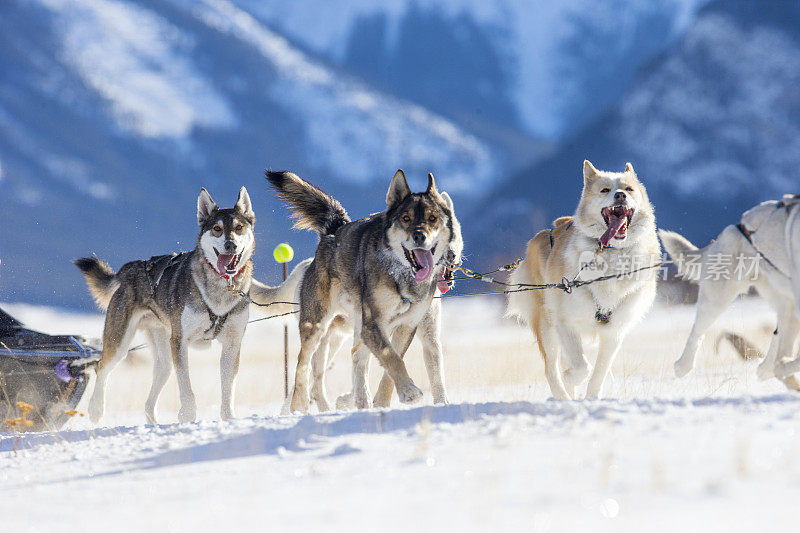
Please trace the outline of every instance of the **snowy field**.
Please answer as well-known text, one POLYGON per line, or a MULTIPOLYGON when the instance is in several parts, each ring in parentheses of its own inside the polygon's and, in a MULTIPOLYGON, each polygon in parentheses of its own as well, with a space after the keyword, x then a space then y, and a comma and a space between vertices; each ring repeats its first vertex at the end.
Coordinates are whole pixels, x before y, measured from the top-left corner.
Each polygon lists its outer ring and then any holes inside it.
MULTIPOLYGON (((502 317, 501 300, 459 298, 445 303, 443 331, 446 376, 451 406, 431 406, 419 344, 415 343, 407 357, 410 373, 427 394, 420 405, 382 410, 279 417, 283 391, 282 325, 274 320, 251 324, 246 335, 236 401, 238 420, 219 422, 218 349, 191 352, 191 370, 201 421, 176 425, 178 402, 174 380, 168 384, 159 406, 160 426, 144 426, 143 406, 150 380, 150 362, 146 349, 136 351, 111 375, 104 427, 93 427, 86 418, 77 417, 61 432, 0 436, 0 503, 3 531, 167 530, 174 531, 217 531, 223 527, 262 531, 400 529, 567 531, 742 531, 794 524, 794 505, 800 495, 800 463, 793 451, 800 425, 800 398, 776 381, 761 383, 755 376, 755 361, 743 362, 724 342, 717 347, 710 333, 693 374, 678 381, 670 368, 682 349, 694 314, 691 306, 656 307, 629 339, 614 368, 614 381, 607 384, 607 400, 568 402, 550 401, 540 358, 529 332, 502 317)), ((41 330, 100 336, 102 317, 9 303, 2 306, 29 326, 41 330)), ((741 301, 729 310, 717 327, 743 333, 764 350, 775 322, 772 313, 758 301, 741 301)), ((327 379, 332 399, 349 387, 348 349, 342 349, 327 379)), ((294 329, 290 327, 292 360, 298 347, 294 329)), ((373 391, 379 378, 378 365, 372 365, 373 391)))

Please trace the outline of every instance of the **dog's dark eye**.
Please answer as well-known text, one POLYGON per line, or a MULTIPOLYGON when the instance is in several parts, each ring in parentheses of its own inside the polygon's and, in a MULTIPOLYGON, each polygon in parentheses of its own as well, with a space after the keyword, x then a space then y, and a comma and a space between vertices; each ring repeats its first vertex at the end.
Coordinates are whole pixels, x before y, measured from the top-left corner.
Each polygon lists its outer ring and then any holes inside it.
POLYGON ((604 193, 608 193, 610 192, 610 188, 604 188, 599 192, 604 193))
POLYGON ((435 223, 437 221, 437 217, 434 215, 430 215, 428 219, 430 223, 435 223))
POLYGON ((407 223, 411 221, 411 218, 407 215, 403 215, 402 220, 402 221, 407 223))
POLYGON ((634 190, 632 187, 628 186, 627 188, 626 186, 626 191, 631 192, 635 191, 634 190))
POLYGON ((241 232, 244 228, 245 227, 241 224, 238 224, 235 229, 237 232, 241 232))
POLYGON ((212 229, 212 231, 219 234, 220 233, 224 230, 223 229, 220 225, 215 225, 212 229))

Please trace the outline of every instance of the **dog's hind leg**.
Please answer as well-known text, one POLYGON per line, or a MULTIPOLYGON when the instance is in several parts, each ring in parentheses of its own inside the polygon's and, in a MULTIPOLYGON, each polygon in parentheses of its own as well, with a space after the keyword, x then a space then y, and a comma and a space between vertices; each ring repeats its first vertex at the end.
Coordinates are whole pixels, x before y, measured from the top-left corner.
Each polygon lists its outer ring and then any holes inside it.
POLYGON ((103 336, 103 348, 101 358, 97 368, 97 374, 93 394, 88 407, 89 417, 93 423, 97 423, 103 417, 105 406, 105 391, 108 377, 113 370, 125 357, 135 334, 141 314, 134 311, 131 301, 125 302, 130 297, 126 292, 118 290, 111 299, 105 321, 103 336))
POLYGON ((700 282, 698 301, 695 316, 695 321, 681 356, 674 364, 675 375, 680 378, 686 376, 694 367, 696 354, 704 338, 706 332, 717 319, 734 300, 737 296, 749 288, 749 282, 743 284, 733 278, 729 280, 715 280, 707 279, 700 282))
MULTIPOLYGON (((394 384, 388 372, 384 371, 382 378, 379 384, 378 390, 374 396, 373 403, 374 407, 389 407, 391 403, 392 395, 394 391, 394 384)), ((414 337, 415 329, 400 325, 396 328, 392 336, 392 346, 403 359, 414 337)))
POLYGON ((337 323, 340 320, 337 318, 330 326, 327 332, 320 342, 319 346, 312 357, 312 369, 314 381, 312 387, 311 396, 320 412, 330 411, 331 407, 327 399, 325 383, 325 375, 330 361, 335 355, 345 340, 346 334, 337 323))
POLYGON ((371 400, 368 382, 369 363, 371 355, 369 350, 362 342, 353 347, 352 355, 353 359, 353 400, 355 408, 360 409, 367 409, 371 407, 371 400))
POLYGON ((172 371, 172 362, 169 355, 170 346, 167 332, 161 327, 155 326, 146 329, 146 334, 152 348, 153 362, 153 379, 150 391, 145 406, 145 415, 148 424, 156 425, 155 410, 158 399, 162 390, 172 371))
POLYGON ((328 308, 322 305, 322 299, 318 299, 307 307, 302 309, 299 328, 300 332, 301 347, 298 357, 295 375, 295 383, 290 408, 292 413, 308 413, 310 402, 310 374, 311 369, 310 364, 313 354, 317 349, 323 336, 327 331, 334 316, 328 308))
POLYGON ((778 325, 778 347, 776 356, 774 362, 773 371, 774 375, 783 381, 791 388, 791 384, 785 380, 800 371, 800 356, 790 361, 786 361, 792 356, 800 329, 800 322, 794 311, 794 303, 792 299, 786 299, 783 315, 783 320, 779 320, 778 325))
POLYGON ((760 295, 769 301, 777 313, 777 327, 772 337, 768 351, 764 359, 757 368, 757 375, 760 380, 766 380, 775 376, 778 369, 786 359, 790 357, 800 326, 794 311, 794 302, 792 298, 787 298, 785 294, 774 287, 765 280, 757 284, 757 289, 760 295))

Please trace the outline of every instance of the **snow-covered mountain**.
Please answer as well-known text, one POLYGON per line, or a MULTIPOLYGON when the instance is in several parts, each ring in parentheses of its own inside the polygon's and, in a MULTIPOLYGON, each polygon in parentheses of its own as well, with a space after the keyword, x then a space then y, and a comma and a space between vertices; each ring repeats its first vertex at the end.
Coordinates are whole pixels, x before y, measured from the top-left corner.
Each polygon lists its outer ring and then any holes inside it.
POLYGON ((491 261, 521 252, 526 235, 520 235, 519 227, 539 230, 557 216, 573 212, 582 185, 581 164, 586 157, 600 168, 623 170, 626 161, 631 161, 648 188, 660 226, 681 231, 702 245, 718 234, 726 224, 736 223, 742 211, 758 202, 800 190, 800 90, 800 7, 794 3, 766 3, 719 1, 704 7, 687 34, 672 48, 643 69, 630 90, 620 98, 616 106, 549 157, 525 169, 500 188, 475 217, 475 235, 486 242, 504 243, 485 251, 491 261))
MULTIPOLYGON (((222 1, 27 0, 0 4, 0 181, 3 193, 2 222, 9 229, 0 245, 2 292, 5 299, 74 304, 88 301, 69 259, 95 252, 119 266, 123 260, 193 246, 195 196, 203 184, 221 204, 231 203, 242 183, 250 187, 257 202, 261 235, 268 235, 264 249, 286 238, 285 211, 271 212, 279 203, 267 193, 262 177, 264 168, 291 168, 351 200, 372 197, 353 206, 354 214, 363 215, 380 207, 382 195, 364 195, 374 187, 383 189, 399 166, 420 184, 430 169, 438 174, 449 191, 486 192, 495 176, 510 164, 510 157, 501 145, 490 143, 434 111, 378 89, 307 53, 234 4, 222 1), (282 236, 269 228, 279 219, 282 236)), ((307 253, 314 238, 305 235, 298 238, 307 253)))
MULTIPOLYGON (((0 187, 4 204, 0 219, 8 229, 0 243, 0 298, 87 307, 92 303, 70 259, 93 252, 118 266, 126 260, 194 246, 194 199, 203 184, 221 204, 230 204, 242 183, 250 188, 259 217, 257 275, 275 281, 269 252, 276 242, 292 241, 301 257, 312 253, 315 236, 290 232, 285 210, 267 190, 261 177, 264 167, 293 169, 338 196, 355 217, 380 209, 387 182, 396 168, 405 168, 414 188, 422 186, 426 171, 433 170, 441 186, 453 194, 465 224, 468 254, 487 258, 498 240, 474 230, 489 205, 499 214, 490 227, 509 227, 514 210, 558 206, 565 191, 551 190, 518 169, 563 159, 569 146, 581 146, 569 159, 570 169, 592 153, 584 140, 608 136, 596 126, 600 117, 627 116, 617 135, 638 146, 641 130, 661 150, 663 142, 653 107, 664 108, 663 121, 671 117, 657 84, 691 84, 683 78, 658 78, 651 69, 678 55, 699 27, 694 21, 705 0, 523 2, 462 0, 433 1, 301 0, 278 3, 247 0, 17 0, 0 3, 0 187), (637 129, 642 120, 652 129, 637 129)), ((627 145, 620 145, 620 160, 631 159, 652 174, 646 158, 627 145)), ((780 135, 789 135, 792 117, 783 119, 780 135)), ((793 59, 774 56, 775 69, 793 59)), ((712 179, 714 168, 710 166, 697 178, 712 179)), ((767 91, 757 96, 770 107, 767 91)), ((610 148, 602 156, 616 161, 610 148)))
POLYGON ((639 67, 663 51, 688 29, 695 13, 707 0, 613 0, 609 1, 577 0, 534 2, 523 0, 418 0, 410 3, 404 0, 300 0, 276 3, 253 0, 234 0, 241 5, 300 44, 377 85, 458 119, 467 118, 477 124, 488 124, 494 129, 520 128, 535 138, 559 141, 584 127, 629 87, 639 67))

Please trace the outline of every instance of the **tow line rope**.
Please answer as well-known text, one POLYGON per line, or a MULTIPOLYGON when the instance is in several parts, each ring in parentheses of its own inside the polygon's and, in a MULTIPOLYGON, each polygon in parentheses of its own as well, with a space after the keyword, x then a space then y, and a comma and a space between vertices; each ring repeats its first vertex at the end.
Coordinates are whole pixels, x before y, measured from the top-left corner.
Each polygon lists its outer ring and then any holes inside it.
MULTIPOLYGON (((589 280, 578 280, 579 275, 588 267, 595 265, 595 260, 585 263, 573 278, 569 279, 565 276, 557 283, 534 284, 520 283, 509 283, 497 280, 489 275, 502 271, 513 271, 521 264, 521 258, 512 263, 499 268, 486 274, 477 273, 460 265, 448 265, 451 270, 462 272, 467 277, 453 278, 453 281, 462 280, 479 280, 487 283, 499 285, 508 288, 502 291, 498 291, 479 293, 473 293, 468 295, 493 294, 504 294, 536 290, 559 289, 569 294, 576 288, 598 282, 630 276, 640 272, 661 267, 671 263, 671 261, 664 261, 621 273, 605 275, 589 280)), ((456 296, 468 296, 466 295, 452 295, 456 296)))
MULTIPOLYGON (((256 302, 245 292, 239 289, 235 289, 234 284, 229 284, 228 289, 234 294, 238 295, 250 304, 260 307, 267 307, 280 304, 287 305, 294 305, 298 306, 301 305, 297 302, 279 301, 275 301, 267 303, 260 303, 256 302)), ((255 319, 248 321, 248 324, 261 321, 295 314, 301 312, 298 310, 288 312, 255 319)))
MULTIPOLYGON (((524 259, 520 258, 515 261, 484 274, 478 273, 461 265, 450 264, 446 266, 451 270, 463 273, 464 277, 452 278, 448 281, 478 280, 491 284, 500 285, 506 289, 498 291, 490 291, 446 296, 442 295, 434 297, 440 299, 482 295, 515 293, 535 290, 558 289, 562 290, 568 294, 572 293, 573 289, 599 282, 631 276, 637 273, 658 268, 672 263, 672 261, 663 261, 628 271, 616 274, 610 274, 587 280, 579 280, 578 278, 585 269, 596 264, 594 260, 584 264, 571 280, 565 276, 557 283, 532 284, 522 283, 509 283, 495 279, 490 275, 500 272, 510 272, 518 268, 524 259)), ((299 310, 289 312, 251 320, 249 323, 296 314, 299 310)), ((254 305, 266 306, 279 303, 295 305, 300 305, 295 302, 273 302, 269 304, 258 304, 250 300, 254 305)))

